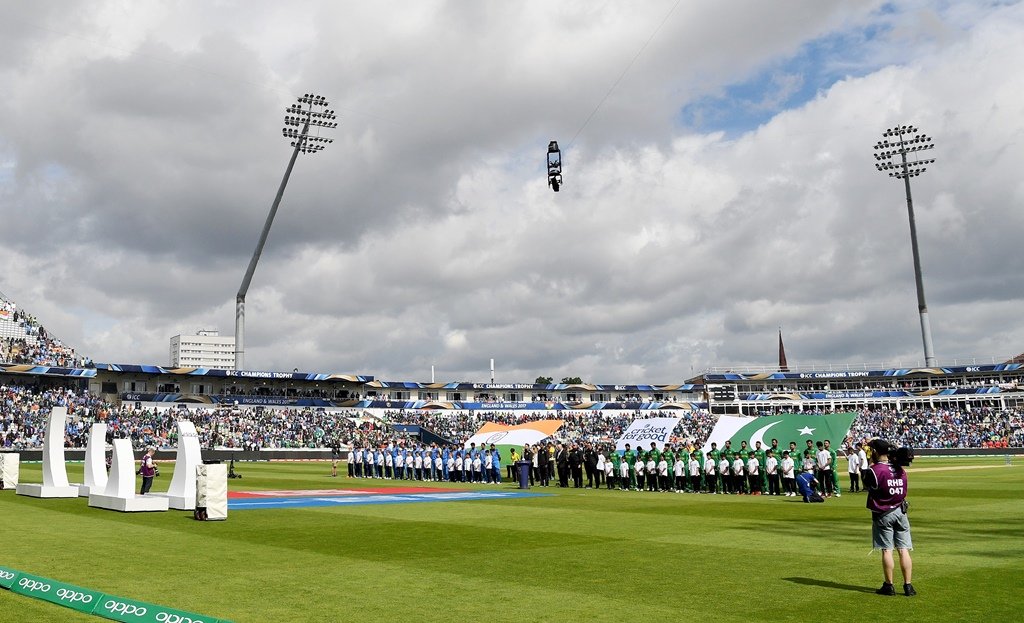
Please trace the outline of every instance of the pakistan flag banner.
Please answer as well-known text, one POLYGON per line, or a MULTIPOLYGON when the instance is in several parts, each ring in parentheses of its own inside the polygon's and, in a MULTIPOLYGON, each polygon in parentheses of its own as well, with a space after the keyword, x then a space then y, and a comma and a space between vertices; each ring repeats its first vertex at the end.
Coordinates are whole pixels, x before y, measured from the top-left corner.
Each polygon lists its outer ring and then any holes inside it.
POLYGON ((515 448, 517 452, 521 454, 525 443, 533 445, 553 435, 563 424, 563 420, 542 420, 515 426, 508 426, 490 422, 486 423, 464 444, 467 449, 474 442, 477 448, 484 446, 489 447, 492 443, 500 452, 503 465, 508 463, 511 449, 515 448))
POLYGON ((718 449, 723 448, 725 441, 730 440, 733 449, 739 449, 742 441, 746 441, 750 449, 756 448, 756 441, 761 441, 763 450, 771 447, 771 439, 778 439, 780 448, 787 451, 790 441, 795 441, 800 452, 806 448, 806 439, 815 442, 829 439, 833 448, 838 450, 849 433, 853 421, 858 414, 852 412, 824 415, 798 415, 788 414, 760 417, 720 416, 702 451, 707 452, 712 442, 716 442, 718 449))

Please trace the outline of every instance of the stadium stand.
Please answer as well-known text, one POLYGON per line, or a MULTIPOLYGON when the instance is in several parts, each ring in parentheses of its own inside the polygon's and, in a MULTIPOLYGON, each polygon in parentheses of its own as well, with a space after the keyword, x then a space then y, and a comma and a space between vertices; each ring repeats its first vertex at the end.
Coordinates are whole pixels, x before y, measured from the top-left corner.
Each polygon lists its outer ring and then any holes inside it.
POLYGON ((77 356, 74 348, 66 345, 58 338, 49 333, 34 316, 19 308, 16 303, 10 300, 0 291, 0 363, 41 365, 70 368, 91 366, 90 360, 77 356))
POLYGON ((563 441, 605 443, 616 440, 634 419, 660 416, 668 410, 683 417, 675 432, 676 440, 703 444, 721 414, 769 415, 781 412, 823 413, 858 411, 850 433, 854 440, 883 435, 895 443, 924 448, 1024 447, 1024 356, 989 365, 964 365, 947 368, 787 372, 745 371, 711 371, 679 385, 508 384, 383 382, 368 376, 295 373, 233 372, 134 365, 94 364, 47 331, 37 319, 0 294, 0 449, 39 449, 45 416, 52 406, 67 406, 69 414, 65 443, 70 447, 85 447, 89 423, 106 421, 110 438, 131 438, 135 447, 175 445, 174 421, 183 417, 195 423, 203 448, 282 449, 380 445, 409 438, 404 426, 420 427, 455 445, 470 437, 486 422, 513 425, 555 417, 565 421, 557 436, 563 441))
MULTIPOLYGON (((137 409, 128 402, 118 407, 94 397, 87 391, 68 388, 44 389, 13 385, 0 386, 0 447, 7 449, 40 448, 46 415, 52 406, 67 406, 69 413, 66 435, 67 447, 85 447, 89 425, 96 420, 108 423, 108 437, 130 438, 137 449, 150 445, 167 448, 175 445, 174 421, 183 418, 195 423, 203 447, 251 449, 320 448, 337 445, 374 446, 402 440, 403 435, 394 431, 395 424, 419 425, 456 444, 468 439, 486 422, 514 425, 553 417, 551 412, 441 412, 385 411, 378 418, 365 411, 328 412, 321 409, 207 408, 137 409)), ((884 436, 896 443, 922 448, 972 448, 1024 446, 1024 409, 999 410, 986 408, 965 412, 940 409, 903 412, 864 409, 858 413, 850 433, 853 440, 884 436)), ((562 441, 610 442, 618 438, 634 419, 646 417, 644 412, 562 411, 556 416, 565 422, 557 437, 562 441)), ((686 413, 675 431, 675 438, 701 445, 709 436, 718 416, 702 411, 686 413)))

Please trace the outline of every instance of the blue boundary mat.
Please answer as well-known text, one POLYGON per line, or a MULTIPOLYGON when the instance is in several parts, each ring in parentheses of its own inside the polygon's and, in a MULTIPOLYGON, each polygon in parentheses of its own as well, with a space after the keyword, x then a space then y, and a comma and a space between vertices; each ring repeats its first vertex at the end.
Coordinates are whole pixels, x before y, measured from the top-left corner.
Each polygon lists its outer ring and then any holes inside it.
POLYGON ((391 494, 351 495, 328 497, 290 497, 230 499, 228 505, 229 510, 275 509, 384 504, 412 503, 417 502, 439 502, 519 498, 548 496, 552 494, 511 491, 454 491, 450 493, 391 494))

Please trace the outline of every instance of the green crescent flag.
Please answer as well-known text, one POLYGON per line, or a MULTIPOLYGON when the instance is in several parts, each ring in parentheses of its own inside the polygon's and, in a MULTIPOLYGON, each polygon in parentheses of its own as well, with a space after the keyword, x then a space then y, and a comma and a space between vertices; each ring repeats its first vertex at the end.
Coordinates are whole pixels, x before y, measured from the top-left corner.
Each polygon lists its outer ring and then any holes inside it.
POLYGON ((810 439, 815 442, 829 439, 833 448, 839 448, 849 432, 857 413, 850 412, 825 415, 804 415, 786 414, 770 416, 753 417, 721 416, 705 445, 705 452, 710 446, 711 442, 716 442, 719 448, 723 448, 725 440, 730 440, 733 448, 738 450, 741 441, 746 441, 751 449, 755 447, 757 441, 761 441, 764 451, 771 447, 771 439, 778 439, 780 448, 787 450, 790 441, 796 441, 798 450, 802 452, 806 446, 806 440, 810 439))

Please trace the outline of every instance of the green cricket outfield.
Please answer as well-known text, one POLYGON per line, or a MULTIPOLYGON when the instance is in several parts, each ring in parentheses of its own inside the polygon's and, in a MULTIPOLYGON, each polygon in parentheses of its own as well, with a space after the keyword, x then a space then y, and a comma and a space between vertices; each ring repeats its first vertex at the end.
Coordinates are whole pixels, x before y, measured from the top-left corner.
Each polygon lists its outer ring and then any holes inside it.
MULTIPOLYGON (((909 470, 916 598, 875 596, 881 581, 880 556, 870 550, 870 517, 861 494, 850 494, 813 506, 792 498, 652 493, 546 488, 539 497, 417 503, 376 504, 231 511, 226 522, 196 522, 190 512, 126 514, 89 508, 85 499, 42 500, 0 491, 0 566, 92 589, 236 622, 379 621, 767 621, 852 620, 875 616, 893 621, 1007 621, 1020 619, 1020 584, 1024 570, 1024 470, 1000 458, 919 458, 909 470)), ((409 484, 330 477, 328 463, 238 463, 243 479, 229 481, 231 491, 384 488, 409 484)), ((100 621, 104 620, 0 589, 0 620, 16 622, 100 621)), ((22 464, 21 482, 40 482, 40 465, 22 464)), ((172 466, 166 465, 153 490, 166 489, 172 466)), ((82 464, 69 464, 70 480, 81 480, 82 464)), ((487 486, 437 485, 445 488, 482 490, 487 486)))

